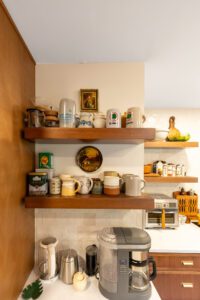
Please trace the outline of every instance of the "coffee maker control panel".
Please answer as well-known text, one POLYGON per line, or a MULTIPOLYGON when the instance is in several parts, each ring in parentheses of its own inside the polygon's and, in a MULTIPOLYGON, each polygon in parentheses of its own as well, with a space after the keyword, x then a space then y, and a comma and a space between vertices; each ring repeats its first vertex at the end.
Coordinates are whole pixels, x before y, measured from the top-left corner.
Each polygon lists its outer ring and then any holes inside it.
POLYGON ((127 272, 129 268, 129 262, 125 257, 124 259, 120 259, 119 262, 119 267, 120 273, 127 273, 127 272))

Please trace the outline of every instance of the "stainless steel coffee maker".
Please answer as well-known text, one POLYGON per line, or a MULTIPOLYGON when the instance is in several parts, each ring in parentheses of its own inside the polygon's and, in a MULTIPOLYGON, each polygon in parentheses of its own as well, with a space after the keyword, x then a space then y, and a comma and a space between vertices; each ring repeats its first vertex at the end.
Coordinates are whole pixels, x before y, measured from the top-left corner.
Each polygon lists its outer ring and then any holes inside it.
POLYGON ((149 257, 149 251, 151 244, 151 240, 149 234, 144 230, 136 228, 130 228, 112 227, 110 228, 104 228, 100 233, 98 237, 99 241, 99 288, 102 294, 108 299, 121 300, 146 300, 150 298, 151 294, 151 287, 150 280, 153 280, 156 276, 156 267, 155 262, 152 257, 149 257), (151 274, 149 270, 151 264, 151 274))

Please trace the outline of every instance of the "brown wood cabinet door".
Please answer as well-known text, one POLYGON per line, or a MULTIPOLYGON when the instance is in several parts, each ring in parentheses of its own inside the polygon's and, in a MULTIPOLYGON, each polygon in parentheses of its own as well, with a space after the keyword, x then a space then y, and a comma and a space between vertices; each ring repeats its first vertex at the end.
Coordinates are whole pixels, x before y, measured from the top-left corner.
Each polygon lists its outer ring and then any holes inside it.
POLYGON ((168 270, 175 271, 173 270, 182 271, 200 271, 200 255, 198 254, 181 254, 175 253, 173 254, 158 254, 152 255, 154 258, 156 262, 157 268, 159 270, 168 270))
POLYGON ((200 300, 200 274, 194 274, 196 275, 188 274, 183 274, 179 273, 179 274, 175 273, 177 274, 158 274, 157 278, 154 280, 154 284, 162 300, 200 300))

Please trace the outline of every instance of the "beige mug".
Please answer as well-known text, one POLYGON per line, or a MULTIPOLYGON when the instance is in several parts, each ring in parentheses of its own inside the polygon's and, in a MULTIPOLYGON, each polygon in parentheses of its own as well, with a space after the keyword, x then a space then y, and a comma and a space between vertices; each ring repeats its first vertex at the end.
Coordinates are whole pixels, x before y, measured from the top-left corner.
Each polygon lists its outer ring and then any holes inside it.
POLYGON ((143 125, 143 121, 144 123, 145 118, 142 114, 140 107, 132 107, 128 109, 126 119, 126 128, 141 128, 143 125))
POLYGON ((127 173, 125 180, 125 194, 128 196, 141 196, 141 193, 145 186, 145 181, 143 180, 138 176, 130 174, 129 176, 127 173), (143 182, 143 186, 142 184, 143 182))

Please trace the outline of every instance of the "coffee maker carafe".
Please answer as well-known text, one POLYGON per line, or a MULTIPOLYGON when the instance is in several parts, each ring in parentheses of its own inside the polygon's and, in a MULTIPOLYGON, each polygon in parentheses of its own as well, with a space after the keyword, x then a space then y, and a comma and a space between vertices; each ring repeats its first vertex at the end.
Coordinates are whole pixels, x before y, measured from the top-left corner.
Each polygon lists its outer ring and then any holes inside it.
POLYGON ((150 235, 145 231, 138 228, 128 228, 113 227, 109 228, 105 228, 100 232, 99 237, 99 288, 102 294, 107 298, 111 300, 148 300, 151 296, 151 287, 150 280, 153 280, 156 276, 156 266, 153 258, 148 255, 151 244, 150 235), (149 271, 149 265, 152 265, 151 274, 149 271))

